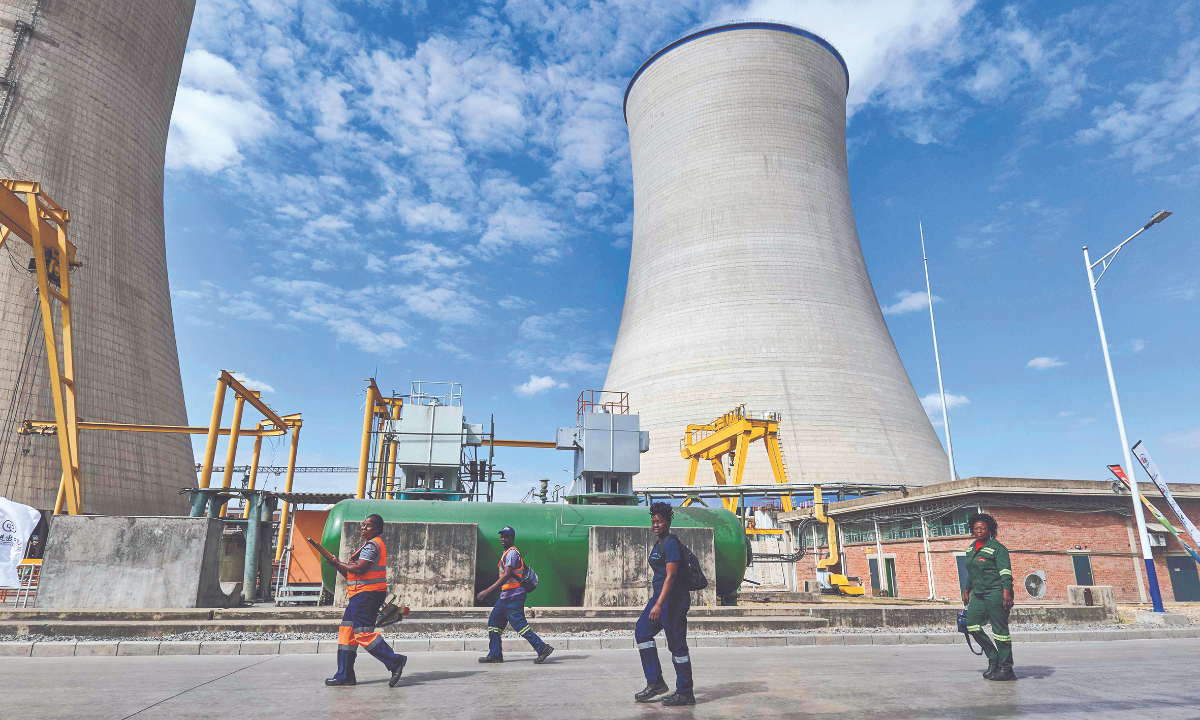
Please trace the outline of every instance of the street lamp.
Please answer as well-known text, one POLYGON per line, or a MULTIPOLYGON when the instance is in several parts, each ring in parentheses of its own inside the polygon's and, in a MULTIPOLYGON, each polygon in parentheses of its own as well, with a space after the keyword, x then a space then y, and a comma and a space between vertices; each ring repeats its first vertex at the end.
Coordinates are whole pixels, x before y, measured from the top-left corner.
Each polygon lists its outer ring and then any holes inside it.
POLYGON ((1133 510, 1147 574, 1147 579, 1155 612, 1164 612, 1151 549, 1146 529, 1144 513, 1140 502, 1138 489, 1134 478, 1130 451, 1117 391, 1103 323, 1096 293, 1096 286, 1123 247, 1143 232, 1171 215, 1170 211, 1162 210, 1153 216, 1148 223, 1094 263, 1090 261, 1087 245, 1083 250, 1103 353, 1123 451, 1125 471, 1131 482, 1133 510), (1103 266, 1100 275, 1094 276, 1093 269, 1098 265, 1103 266))

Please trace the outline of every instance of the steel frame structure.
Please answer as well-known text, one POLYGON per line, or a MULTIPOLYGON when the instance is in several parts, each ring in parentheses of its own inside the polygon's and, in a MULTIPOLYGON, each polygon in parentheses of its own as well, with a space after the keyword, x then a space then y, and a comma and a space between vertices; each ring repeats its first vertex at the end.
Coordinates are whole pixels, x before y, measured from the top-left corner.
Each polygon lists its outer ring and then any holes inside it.
POLYGON ((75 261, 76 247, 68 240, 67 229, 71 214, 52 200, 35 181, 0 180, 0 247, 13 235, 28 243, 33 251, 41 316, 43 321, 62 474, 54 511, 58 515, 64 510, 73 515, 82 513, 82 481, 80 469, 72 327, 72 310, 70 270, 82 264, 75 261), (54 327, 52 299, 58 301, 61 315, 61 358, 58 350, 59 336, 54 327))
MULTIPOLYGON (((684 437, 680 442, 681 456, 689 462, 686 486, 694 486, 700 459, 710 461, 718 486, 726 486, 727 482, 723 466, 724 457, 732 452, 734 463, 731 485, 742 485, 746 459, 750 443, 761 439, 764 443, 777 485, 788 485, 785 460, 778 438, 779 414, 766 412, 764 418, 752 418, 747 416, 744 403, 706 425, 688 425, 684 437)), ((722 504, 732 512, 737 512, 740 494, 722 494, 722 504)), ((790 493, 781 496, 785 512, 793 509, 790 493)), ((684 506, 690 505, 691 499, 684 501, 684 506)))

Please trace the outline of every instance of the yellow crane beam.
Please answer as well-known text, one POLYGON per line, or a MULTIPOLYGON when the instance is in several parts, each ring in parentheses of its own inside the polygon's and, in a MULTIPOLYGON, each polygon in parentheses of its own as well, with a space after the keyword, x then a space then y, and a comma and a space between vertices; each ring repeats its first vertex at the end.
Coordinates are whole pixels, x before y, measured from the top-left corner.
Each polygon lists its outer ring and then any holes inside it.
MULTIPOLYGON (((711 464, 717 485, 741 485, 750 443, 760 441, 764 442, 776 484, 787 484, 786 471, 778 438, 778 417, 774 415, 762 418, 748 418, 743 404, 706 425, 689 425, 681 442, 681 456, 689 462, 686 486, 694 486, 700 460, 707 460, 711 464), (731 478, 726 478, 724 470, 724 458, 732 452, 734 457, 734 466, 731 478)), ((737 512, 739 496, 722 496, 722 504, 731 511, 737 512)), ((782 499, 785 511, 792 511, 791 498, 785 495, 782 499)), ((684 506, 690 505, 692 499, 684 500, 684 506)))

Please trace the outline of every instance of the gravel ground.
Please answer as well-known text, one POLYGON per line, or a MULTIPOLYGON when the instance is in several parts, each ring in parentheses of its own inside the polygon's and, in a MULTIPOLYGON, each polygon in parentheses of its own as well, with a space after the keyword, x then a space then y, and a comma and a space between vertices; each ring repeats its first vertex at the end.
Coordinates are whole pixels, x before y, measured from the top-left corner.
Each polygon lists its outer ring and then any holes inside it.
MULTIPOLYGON (((242 632, 190 632, 176 635, 155 637, 95 637, 87 636, 71 637, 32 635, 0 635, 0 642, 67 642, 90 641, 217 641, 304 640, 336 639, 335 633, 264 633, 242 632)), ((945 627, 911 628, 838 628, 834 627, 809 630, 778 630, 761 633, 772 635, 838 634, 950 633, 954 631, 945 627)), ((1022 632, 1039 632, 1163 628, 1161 625, 1131 623, 1111 624, 1012 624, 1011 630, 1022 632)), ((483 632, 438 632, 434 633, 422 633, 384 634, 389 639, 487 639, 483 632)), ((608 631, 577 633, 559 633, 554 637, 620 637, 632 635, 631 631, 608 631)), ((758 634, 741 632, 727 633, 716 631, 693 631, 688 634, 693 637, 706 636, 758 634)))

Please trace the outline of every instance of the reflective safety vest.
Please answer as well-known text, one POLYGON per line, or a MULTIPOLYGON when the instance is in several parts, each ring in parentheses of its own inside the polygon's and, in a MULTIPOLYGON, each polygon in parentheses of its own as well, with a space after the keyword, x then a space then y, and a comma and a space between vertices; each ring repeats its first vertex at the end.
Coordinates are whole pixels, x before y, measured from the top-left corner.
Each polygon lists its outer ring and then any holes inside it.
POLYGON ((504 575, 506 568, 504 560, 508 552, 517 552, 520 562, 520 566, 514 570, 513 581, 502 585, 501 589, 506 591, 521 587, 521 582, 525 568, 522 557, 516 547, 514 546, 503 553, 498 564, 500 577, 504 575))
MULTIPOLYGON (((352 597, 359 592, 370 591, 386 591, 386 548, 381 538, 377 536, 367 542, 377 545, 378 556, 374 564, 362 573, 347 572, 347 597, 352 597)), ((356 562, 362 550, 362 548, 349 558, 351 563, 356 562)))

